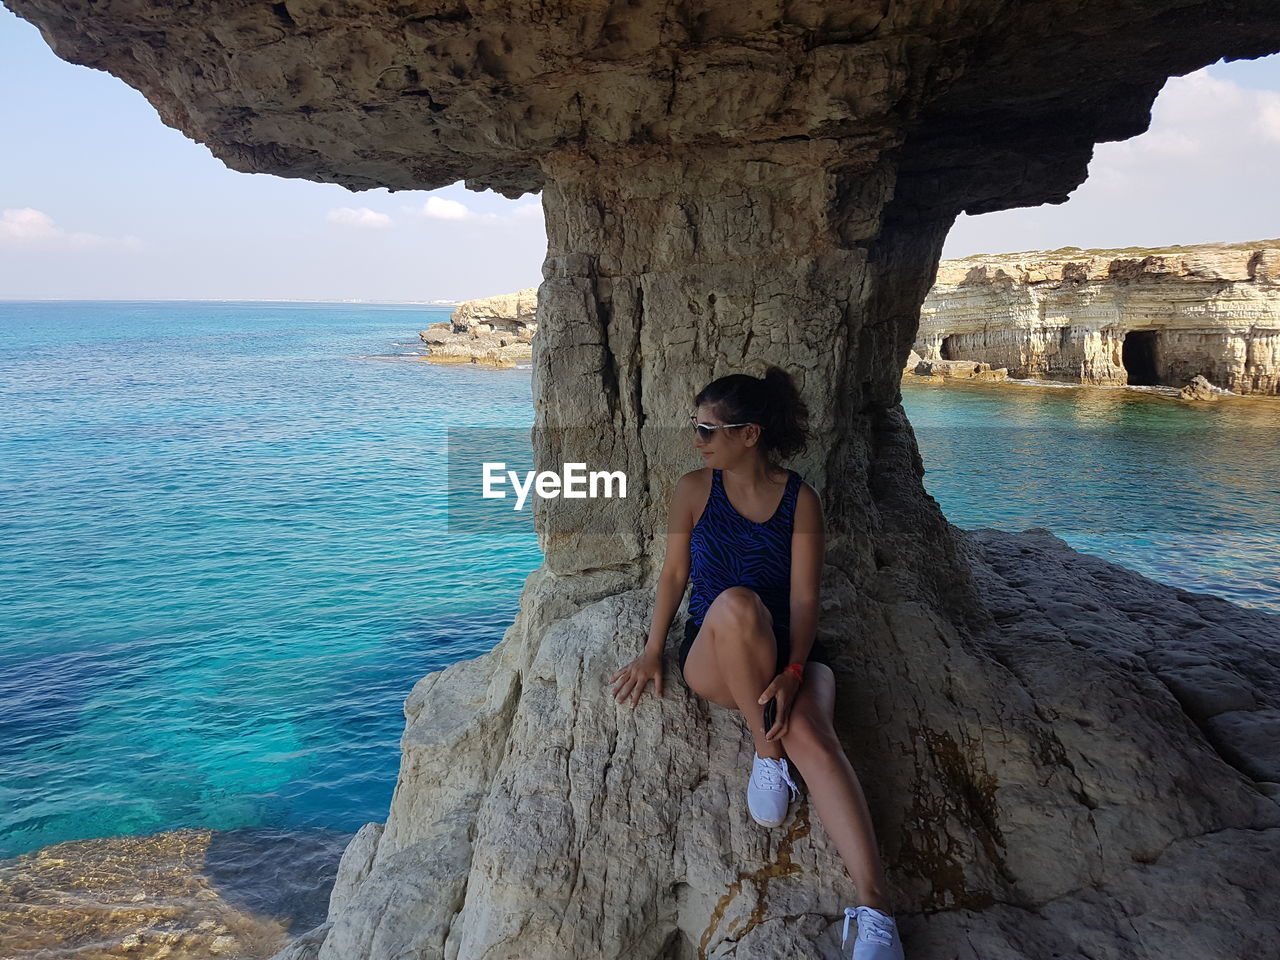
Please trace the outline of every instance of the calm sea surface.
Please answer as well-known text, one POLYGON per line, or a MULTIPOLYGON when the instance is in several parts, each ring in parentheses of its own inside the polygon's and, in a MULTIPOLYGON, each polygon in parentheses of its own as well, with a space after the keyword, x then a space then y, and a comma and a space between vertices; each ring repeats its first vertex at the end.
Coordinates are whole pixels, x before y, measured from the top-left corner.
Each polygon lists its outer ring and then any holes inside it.
POLYGON ((396 776, 403 698, 424 674, 491 648, 516 613, 521 583, 542 559, 534 539, 445 537, 445 449, 447 425, 530 426, 533 415, 528 371, 483 371, 386 359, 418 353, 417 331, 449 315, 445 309, 298 304, 202 303, 0 303, 0 858, 62 840, 193 827, 328 827, 346 830, 385 816, 396 776))
MULTIPOLYGON (((533 536, 451 537, 445 529, 446 427, 527 427, 534 421, 528 370, 488 371, 408 362, 422 351, 415 334, 448 310, 403 306, 236 303, 8 303, 0 307, 0 858, 69 839, 163 832, 183 827, 351 830, 385 816, 397 773, 402 700, 421 675, 492 647, 516 613, 522 579, 541 562, 533 536)), ((967 385, 903 387, 920 443, 930 492, 960 527, 1047 527, 1073 545, 1177 585, 1279 612, 1280 400, 1181 404, 1168 391, 967 385)))

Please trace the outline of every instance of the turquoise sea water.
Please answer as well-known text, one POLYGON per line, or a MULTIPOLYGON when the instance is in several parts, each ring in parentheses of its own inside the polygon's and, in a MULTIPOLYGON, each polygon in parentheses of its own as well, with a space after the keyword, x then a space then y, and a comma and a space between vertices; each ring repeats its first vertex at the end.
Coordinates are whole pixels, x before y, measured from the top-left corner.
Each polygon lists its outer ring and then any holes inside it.
MULTIPOLYGON (((401 306, 234 303, 0 303, 0 858, 73 838, 152 833, 181 827, 351 830, 385 816, 397 773, 404 696, 423 674, 492 647, 516 613, 520 584, 541 558, 532 534, 465 537, 446 532, 446 431, 450 426, 526 428, 533 420, 529 373, 432 366, 406 360, 422 351, 415 334, 448 310, 401 306)), ((952 384, 903 389, 929 473, 925 484, 960 526, 1048 527, 1072 544, 1181 586, 1280 611, 1278 401, 1189 407, 1157 392, 952 384)))
POLYGON ((1014 531, 1043 526, 1078 550, 1130 567, 1146 576, 1196 592, 1211 593, 1245 606, 1280 611, 1280 398, 1235 397, 1210 403, 1184 403, 1172 387, 1079 387, 1039 383, 910 385, 904 382, 903 403, 915 430, 926 469, 925 485, 951 521, 962 528, 993 527, 1014 531))
POLYGON ((493 646, 514 616, 523 579, 541 560, 533 538, 462 538, 445 536, 445 444, 448 425, 528 426, 533 418, 528 371, 485 371, 372 358, 417 353, 416 333, 448 310, 307 304, 0 304, 0 704, 0 857, 67 839, 198 826, 355 827, 385 816, 396 775, 403 700, 418 677, 493 646))

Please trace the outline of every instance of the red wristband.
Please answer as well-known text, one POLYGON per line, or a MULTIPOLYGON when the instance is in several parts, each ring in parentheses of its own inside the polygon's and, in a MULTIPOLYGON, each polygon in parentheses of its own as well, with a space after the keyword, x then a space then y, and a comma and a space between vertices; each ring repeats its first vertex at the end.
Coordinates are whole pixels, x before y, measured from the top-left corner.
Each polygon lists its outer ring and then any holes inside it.
POLYGON ((794 671, 799 679, 803 680, 804 668, 804 663, 793 663, 788 665, 785 669, 794 671))

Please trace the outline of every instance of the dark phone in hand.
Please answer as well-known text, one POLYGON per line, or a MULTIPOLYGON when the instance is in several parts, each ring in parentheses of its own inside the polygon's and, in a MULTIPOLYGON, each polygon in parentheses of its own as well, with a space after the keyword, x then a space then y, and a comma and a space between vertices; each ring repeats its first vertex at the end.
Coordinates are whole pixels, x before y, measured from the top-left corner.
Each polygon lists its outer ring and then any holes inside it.
POLYGON ((777 709, 776 698, 771 698, 764 707, 763 716, 763 721, 764 729, 766 733, 775 725, 777 709))

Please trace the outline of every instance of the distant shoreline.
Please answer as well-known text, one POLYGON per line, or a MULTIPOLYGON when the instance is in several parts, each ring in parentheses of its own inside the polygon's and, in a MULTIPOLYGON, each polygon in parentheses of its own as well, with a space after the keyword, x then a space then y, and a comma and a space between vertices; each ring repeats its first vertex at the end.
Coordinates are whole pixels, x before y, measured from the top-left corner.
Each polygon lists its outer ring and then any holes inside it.
POLYGON ((403 300, 268 298, 6 298, 0 297, 0 303, 292 303, 360 305, 397 305, 455 307, 466 301, 450 300, 409 301, 403 300))

